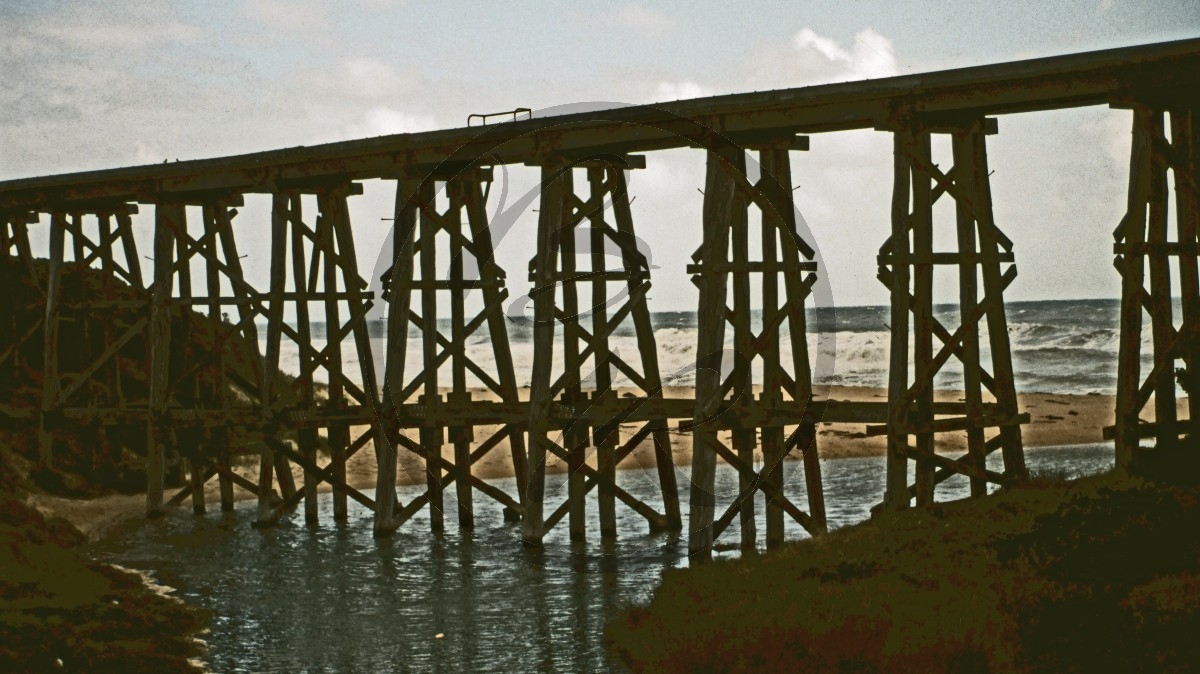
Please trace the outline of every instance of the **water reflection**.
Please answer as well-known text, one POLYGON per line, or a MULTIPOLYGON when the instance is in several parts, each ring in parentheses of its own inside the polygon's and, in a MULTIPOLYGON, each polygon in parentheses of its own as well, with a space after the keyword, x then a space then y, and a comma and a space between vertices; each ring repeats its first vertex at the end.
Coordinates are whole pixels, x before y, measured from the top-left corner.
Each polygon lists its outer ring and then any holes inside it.
MULTIPOLYGON (((307 527, 299 513, 272 529, 251 530, 255 504, 240 502, 234 512, 195 517, 181 509, 160 520, 129 522, 124 530, 94 548, 98 558, 149 571, 188 601, 215 610, 207 661, 216 672, 411 671, 622 671, 603 648, 603 625, 629 604, 646 601, 666 569, 686 565, 686 538, 676 534, 648 533, 644 519, 619 506, 617 542, 570 543, 565 522, 547 534, 544 549, 524 548, 518 525, 505 522, 500 509, 477 497, 476 531, 459 533, 448 516, 445 535, 428 534, 428 514, 420 514, 387 541, 372 539, 370 512, 352 507, 346 523, 334 523, 331 498, 325 494, 320 506, 321 526, 307 527)), ((823 462, 829 522, 835 528, 864 519, 883 491, 883 460, 867 458, 823 462)), ((1111 465, 1112 448, 1099 446, 1027 452, 1030 468, 1067 467, 1079 473, 1099 472, 1111 465)), ((621 474, 622 484, 633 494, 658 508, 653 475, 621 474)), ((737 473, 722 465, 718 471, 718 490, 729 497, 737 487, 737 473)), ((968 485, 965 479, 947 482, 939 500, 966 496, 968 485)), ((547 498, 565 498, 566 486, 561 476, 547 476, 547 498)), ((804 504, 803 480, 792 474, 790 498, 804 504)), ((599 539, 594 498, 589 504, 589 537, 599 539)), ((736 520, 721 540, 737 541, 736 520)), ((804 531, 791 522, 787 537, 800 538, 804 531)), ((420 492, 419 486, 401 491, 405 502, 420 492)), ((688 485, 686 472, 679 474, 679 485, 688 485)), ((458 506, 447 498, 448 513, 458 506)))

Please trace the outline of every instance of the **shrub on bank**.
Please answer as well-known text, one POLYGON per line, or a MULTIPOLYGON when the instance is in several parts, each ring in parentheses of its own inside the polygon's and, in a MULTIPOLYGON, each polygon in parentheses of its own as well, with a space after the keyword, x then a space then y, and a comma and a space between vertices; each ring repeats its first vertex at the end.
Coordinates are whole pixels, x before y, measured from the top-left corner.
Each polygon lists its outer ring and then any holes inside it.
POLYGON ((87 539, 63 519, 48 519, 9 493, 0 495, 0 623, 0 671, 17 673, 57 671, 143 673, 201 672, 189 659, 202 655, 202 646, 194 638, 208 623, 208 613, 150 591, 137 575, 89 560, 81 547, 87 539))
POLYGON ((981 499, 883 515, 865 523, 773 553, 669 572, 648 605, 631 609, 608 626, 607 643, 635 671, 690 672, 806 671, 817 672, 937 672, 1192 671, 1200 662, 1200 573, 1200 493, 1195 472, 1189 468, 1158 479, 1104 475, 1064 484, 1042 483, 981 499))

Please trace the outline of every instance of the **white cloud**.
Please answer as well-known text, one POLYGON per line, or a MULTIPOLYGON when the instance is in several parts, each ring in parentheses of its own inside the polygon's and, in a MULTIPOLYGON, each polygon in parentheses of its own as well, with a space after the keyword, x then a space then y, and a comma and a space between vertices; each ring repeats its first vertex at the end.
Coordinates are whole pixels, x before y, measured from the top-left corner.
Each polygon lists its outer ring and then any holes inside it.
POLYGON ((633 4, 626 4, 619 8, 614 15, 615 22, 620 26, 637 32, 647 37, 660 37, 674 28, 675 22, 673 18, 656 10, 633 4))
POLYGON ((702 83, 722 93, 790 88, 829 83, 888 77, 898 74, 899 69, 894 46, 890 39, 869 27, 858 31, 848 43, 805 27, 795 33, 789 41, 763 43, 751 47, 744 59, 729 79, 716 86, 712 83, 702 83))
POLYGON ((824 57, 832 68, 828 74, 830 78, 848 80, 889 77, 897 74, 894 47, 892 41, 868 26, 854 35, 854 43, 848 48, 844 47, 834 39, 820 35, 807 26, 794 36, 792 42, 794 49, 801 54, 815 52, 824 57))
POLYGON ((350 137, 365 137, 426 131, 441 128, 437 118, 431 115, 417 114, 385 107, 376 107, 366 111, 361 120, 347 126, 344 134, 350 137))
POLYGON ((149 144, 138 140, 135 144, 135 151, 133 155, 134 162, 140 165, 156 163, 160 162, 166 158, 162 148, 154 144, 149 144))
POLYGON ((825 56, 829 61, 846 61, 850 58, 849 53, 845 50, 833 39, 819 35, 810 28, 806 27, 793 37, 792 42, 796 50, 801 51, 810 47, 815 49, 825 56))
POLYGON ((670 101, 706 97, 714 95, 713 90, 691 81, 682 81, 678 82, 661 81, 654 87, 654 101, 670 101))
POLYGON ((196 26, 176 21, 166 21, 143 25, 129 25, 106 19, 103 23, 61 22, 48 23, 37 31, 46 37, 69 43, 74 48, 94 49, 108 48, 142 49, 153 45, 197 42, 204 32, 196 26))

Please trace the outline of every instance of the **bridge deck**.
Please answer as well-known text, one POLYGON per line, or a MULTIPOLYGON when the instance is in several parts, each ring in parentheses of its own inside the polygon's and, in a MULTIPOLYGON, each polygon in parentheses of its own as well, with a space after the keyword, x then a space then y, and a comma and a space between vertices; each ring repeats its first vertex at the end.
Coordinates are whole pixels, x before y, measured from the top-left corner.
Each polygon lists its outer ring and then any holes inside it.
POLYGON ((85 200, 155 200, 157 194, 231 190, 269 193, 280 183, 394 177, 423 171, 442 162, 465 162, 489 155, 488 164, 539 162, 549 153, 633 152, 681 147, 702 143, 708 129, 727 135, 809 133, 897 126, 905 115, 987 115, 1152 100, 1164 92, 1174 97, 1200 91, 1200 38, 878 79, 651 104, 525 120, 484 127, 471 127, 389 136, 174 163, 65 174, 0 182, 0 210, 14 210, 55 202, 85 200))

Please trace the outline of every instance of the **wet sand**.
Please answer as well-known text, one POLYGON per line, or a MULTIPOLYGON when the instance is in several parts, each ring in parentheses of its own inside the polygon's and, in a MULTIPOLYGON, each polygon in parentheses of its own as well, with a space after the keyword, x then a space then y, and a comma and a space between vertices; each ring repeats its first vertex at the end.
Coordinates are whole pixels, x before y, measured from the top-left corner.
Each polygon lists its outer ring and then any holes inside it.
MULTIPOLYGON (((1114 423, 1114 400, 1113 396, 1030 393, 1019 395, 1019 408, 1031 415, 1030 423, 1022 427, 1024 446, 1028 448, 1104 442, 1101 429, 1114 423)), ((29 502, 44 513, 64 517, 91 538, 98 538, 113 525, 144 512, 145 496, 138 495, 114 495, 85 500, 60 498, 40 495, 30 497, 29 502)), ((886 437, 865 435, 866 425, 822 423, 818 428, 819 455, 827 459, 885 455, 886 437)), ((514 473, 508 443, 503 441, 473 465, 473 474, 486 479, 512 477, 514 473)), ((366 447, 347 461, 347 482, 357 489, 375 488, 375 453, 366 447)), ((886 390, 849 387, 821 387, 817 399, 886 402, 886 390)), ((400 484, 422 483, 425 479, 423 460, 401 448, 397 478, 400 484)), ((692 453, 691 432, 680 432, 676 423, 669 431, 673 457, 677 467, 690 465, 692 453)), ((652 441, 647 440, 618 465, 620 469, 651 468, 655 465, 652 441)), ((939 451, 964 451, 966 441, 965 432, 939 434, 939 451)), ((206 487, 206 502, 210 511, 219 509, 218 483, 214 478, 206 487)), ((674 387, 663 391, 667 398, 687 398, 693 395, 692 388, 674 387)), ((962 392, 940 391, 935 393, 936 401, 962 401, 962 392)), ((497 425, 476 428, 475 441, 480 443, 498 430, 497 425)), ((556 457, 547 457, 547 472, 564 472, 567 466, 556 457)), ((236 469, 252 481, 256 480, 257 463, 236 469)), ((637 429, 637 424, 622 425, 622 437, 626 438, 637 429)), ((235 499, 251 499, 254 495, 235 487, 235 499)), ((453 461, 453 446, 445 445, 442 455, 453 461)), ((303 483, 303 471, 295 470, 297 486, 303 483)), ((356 427, 351 433, 355 437, 366 431, 366 427, 356 427)), ((330 491, 329 484, 320 484, 320 491, 330 491)), ((416 429, 407 432, 411 438, 416 439, 416 429)), ((595 456, 593 451, 588 460, 594 467, 595 456)), ((485 399, 484 393, 475 393, 476 399, 485 399)), ((1181 412, 1186 406, 1186 399, 1180 402, 1181 412)), ((180 507, 190 508, 190 499, 180 507)), ((1152 403, 1145 412, 1152 415, 1152 403)))

